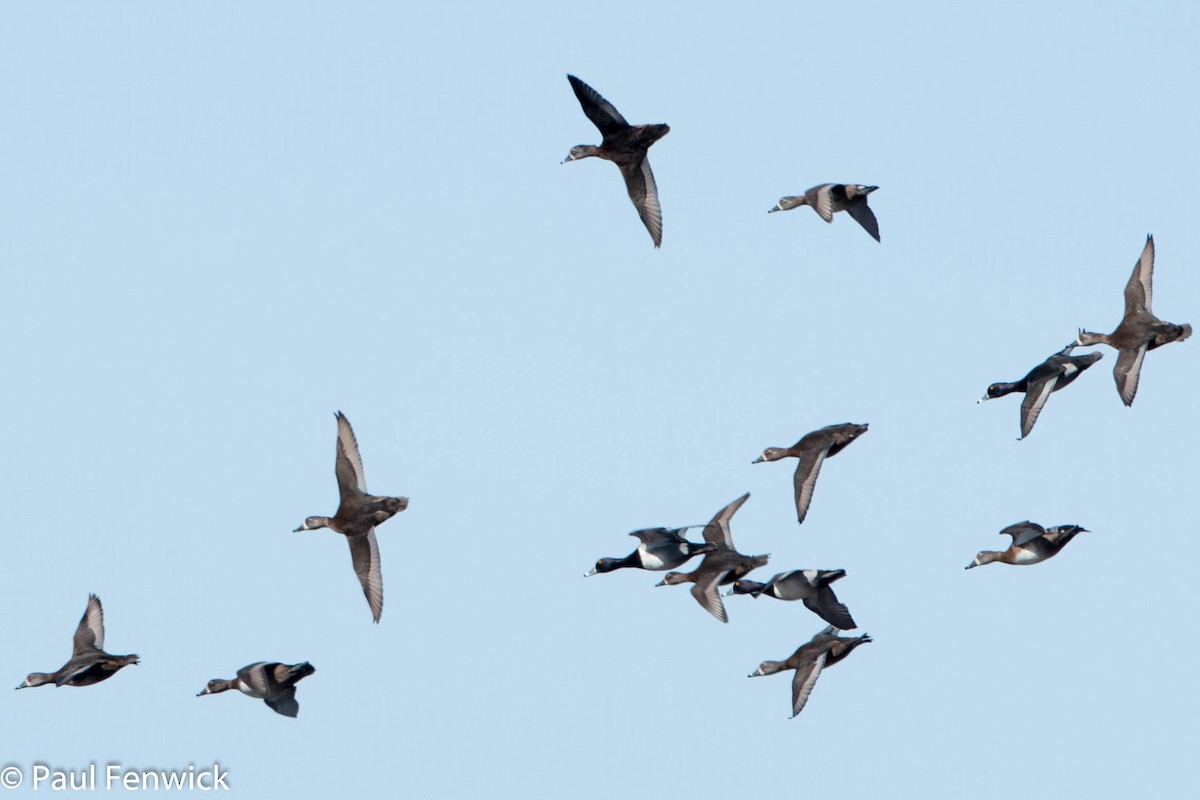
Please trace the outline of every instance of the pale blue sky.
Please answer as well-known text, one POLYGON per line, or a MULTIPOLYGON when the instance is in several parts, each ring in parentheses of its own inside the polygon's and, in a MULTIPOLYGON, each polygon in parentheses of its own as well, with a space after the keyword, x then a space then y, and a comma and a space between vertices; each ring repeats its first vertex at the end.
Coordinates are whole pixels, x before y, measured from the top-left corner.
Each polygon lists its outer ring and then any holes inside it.
POLYGON ((1166 321, 1200 323, 1200 228, 1196 225, 1200 12, 1190 3, 823 4, 792 2, 743 7, 530 4, 412 8, 390 3, 19 3, 0 9, 0 258, 6 267, 3 343, 7 538, 0 590, 6 622, 0 674, 9 685, 62 664, 89 591, 104 599, 108 650, 144 659, 94 688, 32 689, 3 695, 3 764, 166 768, 222 762, 237 797, 423 796, 664 797, 681 792, 973 798, 1183 796, 1193 787, 1197 603, 1200 344, 1193 340, 1150 353, 1133 409, 1123 408, 1111 379, 1114 351, 1048 404, 1029 440, 1018 442, 1018 396, 975 405, 989 382, 1016 379, 1084 328, 1109 332, 1121 319, 1123 286, 1149 232, 1157 242, 1154 309, 1166 321), (732 525, 742 551, 773 554, 768 569, 846 568, 837 592, 875 642, 823 676, 801 718, 789 721, 789 678, 745 678, 764 659, 782 659, 824 624, 799 604, 729 597, 729 626, 705 614, 682 587, 653 589, 661 574, 628 571, 582 579, 595 558, 629 553, 633 528, 699 523, 746 490, 753 494, 732 525), (353 421, 372 491, 412 497, 410 509, 378 529, 386 591, 383 622, 375 627, 337 534, 290 532, 306 516, 334 511, 334 409, 353 421), (559 163, 573 144, 600 142, 571 92, 568 71, 593 85, 633 123, 671 124, 651 153, 664 215, 664 247, 655 251, 610 163, 559 163), (763 448, 845 420, 871 423, 868 435, 824 466, 805 525, 795 525, 790 464, 750 465, 763 448), (292 721, 245 697, 193 697, 209 680, 261 659, 313 662, 292 721), (1001 547, 1000 527, 1025 519, 1090 528, 1050 563, 962 571, 977 550, 1001 547), (841 214, 828 226, 808 209, 767 216, 776 199, 825 181, 872 183, 882 245, 841 214))

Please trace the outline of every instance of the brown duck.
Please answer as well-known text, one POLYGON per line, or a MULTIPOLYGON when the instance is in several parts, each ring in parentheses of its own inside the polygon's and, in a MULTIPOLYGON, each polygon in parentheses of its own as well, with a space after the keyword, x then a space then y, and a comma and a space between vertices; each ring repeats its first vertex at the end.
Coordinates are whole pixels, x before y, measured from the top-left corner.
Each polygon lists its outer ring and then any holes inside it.
POLYGON ((294 532, 324 528, 328 528, 345 536, 349 545, 353 566, 370 607, 375 622, 379 623, 383 605, 383 590, 379 550, 374 528, 407 508, 409 501, 407 497, 374 496, 367 493, 364 470, 356 439, 348 419, 339 411, 335 414, 338 427, 335 466, 335 473, 339 489, 340 501, 334 517, 310 516, 294 532))
POLYGON ((84 613, 74 635, 72 658, 57 671, 49 674, 36 672, 28 675, 24 682, 15 688, 19 689, 53 683, 57 686, 88 686, 108 679, 125 666, 140 663, 137 654, 123 655, 112 655, 103 650, 105 631, 102 605, 97 595, 91 593, 84 613))
POLYGON ((1113 373, 1119 394, 1125 406, 1131 406, 1137 391, 1143 359, 1147 351, 1175 341, 1185 341, 1193 331, 1189 324, 1177 325, 1160 320, 1151 312, 1152 294, 1152 282, 1155 252, 1153 237, 1148 235, 1143 251, 1136 264, 1125 289, 1125 314, 1119 326, 1108 335, 1080 330, 1077 339, 1079 345, 1107 344, 1119 352, 1113 373))
POLYGON ((568 79, 586 115, 600 131, 603 137, 601 145, 578 145, 572 148, 563 163, 593 156, 612 161, 618 166, 625 181, 629 196, 653 240, 656 248, 662 245, 662 213, 655 181, 648 159, 648 148, 670 131, 667 124, 657 124, 634 126, 629 124, 613 105, 588 85, 573 75, 568 75, 568 79))

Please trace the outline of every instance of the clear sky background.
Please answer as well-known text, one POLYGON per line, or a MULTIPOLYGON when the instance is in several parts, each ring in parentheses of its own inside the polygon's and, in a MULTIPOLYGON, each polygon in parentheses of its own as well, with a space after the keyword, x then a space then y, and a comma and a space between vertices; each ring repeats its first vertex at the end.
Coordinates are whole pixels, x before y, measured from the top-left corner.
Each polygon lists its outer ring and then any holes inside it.
POLYGON ((1157 240, 1154 311, 1166 321, 1200 323, 1200 228, 1197 224, 1200 12, 1193 3, 792 3, 755 5, 562 4, 232 3, 21 3, 0 11, 0 242, 5 435, 2 677, 10 685, 64 663, 89 591, 104 600, 109 651, 144 659, 95 687, 0 693, 2 763, 172 769, 221 762, 239 798, 374 796, 667 797, 680 793, 879 797, 1182 797, 1195 788, 1196 717, 1200 340, 1149 353, 1134 407, 1123 408, 1111 378, 1114 351, 1049 402, 1029 439, 1018 442, 1019 395, 976 405, 989 382, 1016 379, 1086 328, 1107 333, 1121 320, 1123 288, 1148 232, 1157 240), (790 721, 790 677, 745 678, 762 660, 784 658, 824 624, 800 604, 727 597, 730 625, 717 623, 681 587, 653 588, 662 574, 632 571, 582 578, 596 558, 630 553, 633 528, 701 523, 744 491, 753 495, 732 524, 741 551, 773 554, 767 570, 846 568, 837 593, 875 642, 822 676, 803 715, 790 721), (308 515, 334 512, 335 409, 353 421, 372 491, 412 497, 410 508, 378 529, 386 591, 383 621, 375 627, 339 535, 290 532, 308 515), (655 251, 614 167, 596 159, 560 165, 572 145, 600 142, 565 80, 570 71, 596 88, 634 124, 668 122, 672 131, 650 151, 664 213, 664 245, 655 251), (790 462, 750 466, 762 449, 846 420, 870 423, 870 433, 824 466, 805 525, 795 525, 790 462), (242 696, 193 697, 206 683, 255 660, 312 661, 295 721, 242 696), (1049 563, 962 570, 979 549, 1002 549, 1001 527, 1025 519, 1090 528, 1049 563), (777 198, 828 181, 872 183, 882 245, 842 213, 828 226, 807 208, 767 216, 777 198))

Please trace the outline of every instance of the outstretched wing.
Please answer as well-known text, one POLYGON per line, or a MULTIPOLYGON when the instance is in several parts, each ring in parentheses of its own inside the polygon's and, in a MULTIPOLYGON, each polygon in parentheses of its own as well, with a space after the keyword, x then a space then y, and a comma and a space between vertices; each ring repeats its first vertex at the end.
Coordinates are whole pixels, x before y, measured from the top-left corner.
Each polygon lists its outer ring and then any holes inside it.
POLYGON ((383 589, 379 551, 374 527, 370 528, 365 534, 347 537, 354 567, 373 615, 374 622, 379 623, 383 605, 383 589))
POLYGON ((103 650, 105 634, 102 605, 97 595, 90 593, 87 606, 74 635, 73 644, 73 651, 75 655, 94 649, 103 650))
POLYGON ((861 225, 877 242, 881 241, 879 231, 878 222, 872 210, 867 203, 864 196, 861 202, 848 203, 846 209, 847 213, 861 225))
POLYGON ((339 410, 336 414, 338 430, 335 470, 341 496, 345 496, 355 491, 366 493, 365 475, 355 435, 347 418, 339 410))
POLYGON ((1152 292, 1152 276, 1154 264, 1155 250, 1152 236, 1148 235, 1145 246, 1134 268, 1125 290, 1125 315, 1129 316, 1143 311, 1151 314, 1152 292))
POLYGON ((1148 343, 1144 343, 1136 350, 1120 350, 1114 368, 1114 377, 1118 391, 1123 402, 1127 406, 1131 406, 1137 392, 1143 360, 1148 348, 1148 343))
POLYGON ((628 123, 612 104, 584 82, 572 75, 567 75, 568 79, 578 99, 585 114, 596 126, 602 134, 606 136, 625 127, 629 127, 628 123))
POLYGON ((827 651, 820 654, 815 660, 808 664, 803 664, 797 669, 793 679, 793 718, 799 714, 806 704, 814 686, 824 667, 827 657, 827 651))
POLYGON ((628 194, 644 224, 652 237, 656 247, 660 247, 662 239, 662 212, 655 180, 647 157, 643 158, 638 165, 622 164, 621 171, 626 183, 628 194))
POLYGON ((806 451, 801 455, 797 469, 794 476, 794 491, 799 523, 803 523, 807 513, 821 466, 828 453, 830 448, 827 447, 818 451, 806 451))
POLYGON ((1058 383, 1059 376, 1056 372, 1039 381, 1032 381, 1028 384, 1024 399, 1021 406, 1021 439, 1027 437, 1031 431, 1046 402, 1058 383))
POLYGON ((728 570, 709 573, 695 582, 690 592, 700 605, 723 623, 728 623, 727 614, 720 596, 719 589, 720 582, 729 571, 728 570))
POLYGON ((749 497, 751 493, 746 493, 729 504, 718 512, 710 522, 704 527, 703 536, 706 542, 731 549, 736 549, 732 541, 730 523, 732 517, 749 497))

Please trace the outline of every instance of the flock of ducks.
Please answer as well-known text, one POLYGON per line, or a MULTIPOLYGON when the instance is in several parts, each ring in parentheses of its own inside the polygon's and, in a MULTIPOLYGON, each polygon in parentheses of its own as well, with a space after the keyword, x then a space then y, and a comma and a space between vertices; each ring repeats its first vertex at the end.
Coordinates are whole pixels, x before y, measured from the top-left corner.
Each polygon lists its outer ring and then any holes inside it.
MULTIPOLYGON (((719 587, 731 586, 726 595, 768 596, 785 601, 798 601, 828 624, 784 661, 763 661, 750 678, 793 669, 792 717, 803 709, 822 670, 844 659, 871 636, 839 637, 837 632, 858 627, 830 584, 847 576, 844 569, 794 569, 776 574, 764 583, 747 579, 747 574, 768 564, 769 555, 746 555, 736 550, 731 531, 732 518, 750 496, 747 492, 722 508, 702 530, 703 543, 687 541, 684 534, 692 527, 640 529, 629 533, 639 541, 636 549, 624 558, 600 558, 586 576, 628 568, 668 572, 658 586, 692 583, 691 593, 700 606, 722 622, 729 622, 719 587), (686 573, 673 571, 698 555, 703 557, 697 569, 686 573)), ((1119 395, 1126 406, 1133 404, 1146 351, 1190 337, 1192 328, 1159 320, 1151 311, 1154 244, 1150 236, 1125 288, 1125 313, 1119 326, 1108 335, 1079 330, 1075 341, 1037 365, 1018 381, 993 383, 979 402, 1021 391, 1021 439, 1029 436, 1050 395, 1068 386, 1102 357, 1099 352, 1072 356, 1075 347, 1105 344, 1119 351, 1113 373, 1119 395)), ((346 537, 354 569, 375 623, 383 611, 383 585, 376 528, 408 507, 408 498, 368 494, 359 446, 348 418, 338 411, 335 470, 340 502, 333 517, 308 516, 295 532, 327 528, 346 537)), ((657 248, 662 243, 662 210, 647 154, 650 147, 670 131, 666 124, 631 126, 610 102, 576 76, 567 78, 585 114, 602 133, 601 145, 575 145, 563 163, 594 156, 613 161, 621 172, 634 206, 657 248)), ((72 657, 54 673, 31 672, 17 689, 47 685, 84 687, 105 681, 127 666, 140 663, 138 655, 114 655, 104 651, 104 612, 98 595, 92 594, 74 635, 72 657)), ((753 464, 796 457, 794 488, 797 522, 804 523, 823 463, 867 432, 868 424, 842 423, 812 431, 788 448, 767 447, 753 464)), ((296 717, 300 708, 295 698, 296 683, 316 671, 310 663, 255 662, 238 670, 235 679, 211 679, 198 696, 234 690, 263 701, 280 715, 296 717)), ((966 569, 997 561, 1018 566, 1039 563, 1054 556, 1084 528, 1074 523, 1047 528, 1027 520, 1001 530, 1013 540, 1005 551, 980 551, 966 569)), ((879 225, 866 199, 878 186, 825 183, 810 188, 802 195, 782 197, 770 213, 808 205, 828 223, 836 212, 845 211, 879 242, 879 225)))
MULTIPOLYGON (((729 621, 718 587, 732 584, 726 595, 764 595, 790 601, 798 600, 829 624, 783 661, 764 661, 750 678, 793 669, 792 716, 801 712, 822 670, 846 658, 857 646, 872 641, 868 634, 853 638, 838 637, 837 632, 857 627, 847 607, 839 601, 830 584, 846 576, 845 570, 799 569, 778 573, 764 583, 746 579, 748 573, 767 564, 768 555, 746 555, 735 549, 730 528, 731 518, 749 497, 748 492, 723 508, 703 529, 703 543, 689 542, 682 536, 688 528, 653 528, 630 532, 640 541, 636 551, 623 558, 602 557, 585 576, 629 567, 653 571, 673 570, 697 555, 704 558, 692 573, 668 572, 658 586, 692 583, 691 593, 700 606, 722 622, 729 621)), ((1020 416, 1021 440, 1029 436, 1050 395, 1069 385, 1103 356, 1098 352, 1072 356, 1075 347, 1106 344, 1119 351, 1113 374, 1119 395, 1126 406, 1133 404, 1146 351, 1190 337, 1192 328, 1159 320, 1151 311, 1154 242, 1150 235, 1125 289, 1125 314, 1119 326, 1108 335, 1079 330, 1075 340, 1037 365, 1018 381, 991 383, 980 402, 1018 392, 1024 393, 1020 416)), ((595 156, 615 162, 621 170, 631 200, 657 247, 662 243, 662 210, 648 158, 648 148, 670 131, 666 124, 631 126, 610 102, 576 76, 567 77, 585 114, 604 136, 600 145, 579 145, 571 149, 566 161, 595 156)), ((804 523, 823 462, 867 432, 868 424, 841 423, 810 432, 789 448, 768 447, 754 463, 798 458, 794 481, 797 522, 804 523)), ((1037 564, 1056 555, 1084 528, 1073 523, 1046 528, 1029 520, 1005 527, 1000 533, 1011 537, 1011 546, 1002 551, 980 551, 966 569, 995 562, 1017 565, 1037 564)), ((782 197, 769 213, 807 205, 829 224, 838 211, 845 211, 877 241, 881 241, 877 220, 867 198, 878 186, 824 182, 799 195, 782 197)))
MULTIPOLYGON (((379 549, 375 531, 376 527, 408 507, 408 498, 370 495, 366 489, 365 474, 356 438, 348 419, 340 411, 335 414, 337 422, 335 469, 340 501, 334 517, 308 516, 295 532, 327 528, 345 536, 349 546, 352 563, 375 622, 379 622, 383 607, 383 588, 379 549)), ((17 689, 39 686, 52 683, 56 686, 88 686, 108 679, 125 666, 141 663, 137 655, 113 655, 103 650, 105 634, 103 609, 99 596, 92 594, 75 633, 71 658, 58 670, 52 673, 31 672, 17 689)), ((234 679, 211 679, 197 696, 220 693, 232 689, 265 702, 271 709, 284 716, 296 717, 300 709, 295 694, 297 682, 314 673, 316 669, 308 663, 255 662, 239 669, 234 679)))

